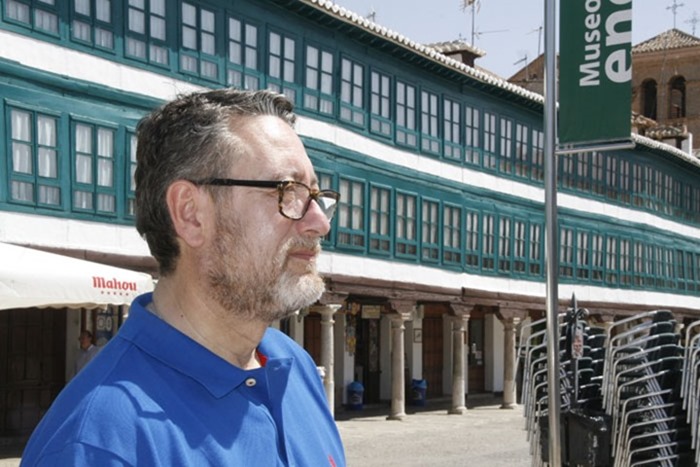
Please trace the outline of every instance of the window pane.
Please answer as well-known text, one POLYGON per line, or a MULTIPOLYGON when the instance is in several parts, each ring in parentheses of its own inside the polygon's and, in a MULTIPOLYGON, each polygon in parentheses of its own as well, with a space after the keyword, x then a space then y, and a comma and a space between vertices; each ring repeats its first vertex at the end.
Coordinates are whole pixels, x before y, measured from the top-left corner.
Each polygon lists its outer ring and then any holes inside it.
POLYGON ((88 16, 90 15, 90 0, 74 0, 74 2, 75 12, 83 15, 88 16))

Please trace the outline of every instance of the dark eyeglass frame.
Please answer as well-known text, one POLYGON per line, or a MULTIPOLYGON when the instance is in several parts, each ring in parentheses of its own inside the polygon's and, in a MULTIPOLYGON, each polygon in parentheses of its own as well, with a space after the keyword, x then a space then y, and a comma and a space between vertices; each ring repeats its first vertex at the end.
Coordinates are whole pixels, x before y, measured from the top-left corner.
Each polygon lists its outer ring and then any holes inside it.
POLYGON ((293 220, 301 220, 307 212, 312 200, 316 202, 330 221, 333 217, 337 205, 340 199, 340 193, 333 190, 321 190, 313 189, 303 183, 291 180, 276 181, 262 180, 252 180, 221 178, 212 178, 195 181, 189 180, 196 185, 223 186, 241 186, 261 188, 275 188, 278 192, 278 209, 280 214, 284 217, 293 220), (303 208, 299 217, 293 217, 285 213, 283 202, 286 188, 297 185, 302 186, 308 190, 309 196, 303 208), (332 210, 328 213, 319 200, 320 197, 333 199, 335 203, 332 210))

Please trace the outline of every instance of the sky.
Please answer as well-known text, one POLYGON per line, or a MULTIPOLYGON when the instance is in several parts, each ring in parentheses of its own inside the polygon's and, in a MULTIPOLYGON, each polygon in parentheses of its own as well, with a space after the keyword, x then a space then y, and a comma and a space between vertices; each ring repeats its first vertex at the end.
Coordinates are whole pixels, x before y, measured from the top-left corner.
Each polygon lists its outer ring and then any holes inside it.
MULTIPOLYGON (((524 57, 531 61, 544 51, 544 32, 540 33, 540 27, 544 26, 544 0, 480 0, 481 5, 474 18, 474 46, 487 53, 475 63, 507 79, 524 66, 524 57)), ((333 0, 337 4, 364 17, 375 12, 374 22, 405 36, 416 42, 424 44, 455 40, 460 38, 472 43, 472 18, 471 7, 463 11, 461 7, 463 0, 333 0)), ((696 18, 695 35, 700 36, 700 23, 696 23, 700 15, 700 0, 632 0, 632 43, 635 45, 674 27, 674 18, 672 5, 676 4, 676 28, 688 33, 693 34, 692 18, 696 18)))

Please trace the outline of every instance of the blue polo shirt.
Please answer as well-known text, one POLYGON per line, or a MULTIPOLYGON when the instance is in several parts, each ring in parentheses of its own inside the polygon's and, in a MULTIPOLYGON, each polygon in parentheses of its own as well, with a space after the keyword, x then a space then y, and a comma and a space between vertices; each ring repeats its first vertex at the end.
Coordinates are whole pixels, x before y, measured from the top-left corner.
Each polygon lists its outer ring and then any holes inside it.
POLYGON ((118 466, 131 465, 154 466, 345 466, 344 451, 334 419, 329 411, 322 384, 313 361, 307 353, 286 335, 272 328, 268 329, 257 350, 267 358, 265 367, 252 370, 242 370, 228 363, 145 309, 152 299, 149 293, 137 298, 132 305, 129 317, 117 335, 59 395, 32 435, 23 454, 21 466, 118 466))

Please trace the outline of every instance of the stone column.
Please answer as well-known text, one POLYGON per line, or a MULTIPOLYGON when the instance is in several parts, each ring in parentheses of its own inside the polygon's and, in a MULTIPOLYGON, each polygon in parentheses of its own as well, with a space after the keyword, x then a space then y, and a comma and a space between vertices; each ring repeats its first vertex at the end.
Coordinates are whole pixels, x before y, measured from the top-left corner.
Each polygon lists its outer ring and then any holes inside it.
POLYGON ((323 383, 331 413, 334 413, 334 398, 335 390, 334 375, 335 371, 334 364, 334 346, 333 327, 334 323, 333 314, 342 306, 338 304, 336 305, 323 305, 314 307, 314 311, 321 313, 321 366, 324 368, 323 383))
POLYGON ((516 386, 515 381, 517 368, 515 368, 516 352, 516 334, 515 329, 521 318, 511 316, 503 319, 504 333, 504 384, 503 401, 501 407, 503 409, 513 409, 517 405, 516 400, 516 386))
POLYGON ((466 412, 465 385, 466 378, 465 373, 465 361, 464 357, 465 353, 466 326, 469 318, 469 314, 461 313, 457 313, 452 319, 452 338, 453 342, 452 375, 452 403, 451 407, 448 411, 449 414, 463 414, 466 412))
POLYGON ((414 302, 395 301, 391 301, 392 308, 397 312, 391 318, 392 349, 391 354, 391 364, 392 372, 391 379, 392 397, 390 414, 386 420, 402 420, 406 417, 405 408, 405 379, 404 375, 405 361, 405 348, 404 341, 405 329, 404 322, 411 319, 411 313, 415 306, 414 302))

